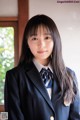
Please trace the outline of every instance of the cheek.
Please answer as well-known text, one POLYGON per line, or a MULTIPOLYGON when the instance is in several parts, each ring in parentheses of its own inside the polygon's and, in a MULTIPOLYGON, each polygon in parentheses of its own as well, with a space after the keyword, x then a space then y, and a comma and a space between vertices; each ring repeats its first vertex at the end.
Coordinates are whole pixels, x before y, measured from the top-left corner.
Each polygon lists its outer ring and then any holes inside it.
POLYGON ((34 51, 34 47, 30 45, 29 48, 32 53, 34 51))
POLYGON ((32 54, 34 55, 36 52, 36 48, 33 44, 29 44, 29 48, 32 54))
POLYGON ((33 47, 32 43, 29 41, 28 42, 28 46, 31 51, 32 51, 33 47))
POLYGON ((48 44, 48 48, 51 50, 53 50, 54 44, 53 42, 52 42, 48 44))

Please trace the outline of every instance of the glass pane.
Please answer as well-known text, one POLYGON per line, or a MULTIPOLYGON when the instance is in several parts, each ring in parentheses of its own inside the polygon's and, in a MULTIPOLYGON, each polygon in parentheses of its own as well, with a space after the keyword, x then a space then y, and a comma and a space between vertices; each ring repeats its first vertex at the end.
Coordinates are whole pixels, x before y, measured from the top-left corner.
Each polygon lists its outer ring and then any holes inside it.
POLYGON ((0 27, 0 104, 4 104, 4 84, 6 71, 10 69, 14 66, 14 31, 13 27, 0 27))

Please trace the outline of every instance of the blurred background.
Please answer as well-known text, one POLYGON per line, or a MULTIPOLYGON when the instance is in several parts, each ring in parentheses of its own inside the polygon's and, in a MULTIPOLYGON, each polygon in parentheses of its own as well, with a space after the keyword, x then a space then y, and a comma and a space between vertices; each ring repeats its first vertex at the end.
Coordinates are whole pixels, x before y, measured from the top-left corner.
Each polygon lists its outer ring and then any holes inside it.
POLYGON ((1 103, 0 108, 1 112, 3 110, 4 112, 4 88, 6 71, 12 68, 17 65, 19 59, 21 48, 22 40, 24 29, 28 19, 37 14, 45 14, 51 17, 55 22, 57 26, 61 36, 62 44, 63 57, 66 65, 68 67, 75 71, 78 80, 79 88, 80 90, 80 2, 79 0, 75 0, 71 2, 62 0, 0 0, 0 105, 1 103))

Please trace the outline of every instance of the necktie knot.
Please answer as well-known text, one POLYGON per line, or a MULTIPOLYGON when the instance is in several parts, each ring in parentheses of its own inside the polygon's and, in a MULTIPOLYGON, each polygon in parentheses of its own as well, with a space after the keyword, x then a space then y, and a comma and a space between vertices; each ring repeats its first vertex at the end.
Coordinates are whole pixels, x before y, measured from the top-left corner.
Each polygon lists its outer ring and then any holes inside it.
POLYGON ((49 68, 48 69, 42 68, 40 72, 41 77, 44 83, 47 88, 51 88, 52 87, 52 83, 53 75, 49 68))

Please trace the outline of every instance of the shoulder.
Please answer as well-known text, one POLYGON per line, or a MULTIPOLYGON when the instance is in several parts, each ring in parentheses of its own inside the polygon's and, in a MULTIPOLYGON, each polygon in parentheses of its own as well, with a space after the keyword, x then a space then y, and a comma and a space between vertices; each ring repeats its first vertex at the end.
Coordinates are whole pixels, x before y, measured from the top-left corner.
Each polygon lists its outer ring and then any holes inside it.
POLYGON ((71 75, 72 78, 75 78, 76 76, 75 71, 74 71, 70 68, 66 67, 66 69, 69 75, 71 75))
POLYGON ((66 66, 66 70, 72 74, 74 73, 74 72, 71 68, 67 67, 66 66))
POLYGON ((23 75, 30 70, 33 69, 34 65, 32 62, 28 64, 24 63, 22 63, 11 69, 6 72, 6 74, 12 75, 16 77, 16 76, 20 76, 23 75))
POLYGON ((24 67, 21 63, 21 65, 17 65, 17 66, 11 69, 6 72, 6 75, 11 75, 16 77, 17 76, 22 73, 24 73, 23 70, 24 72, 24 67))
POLYGON ((5 84, 9 86, 12 86, 13 89, 13 87, 16 88, 19 86, 25 86, 25 82, 27 79, 25 70, 23 65, 19 65, 11 69, 6 72, 5 80, 5 84), (18 85, 18 86, 17 87, 17 85, 18 85))
POLYGON ((74 71, 71 69, 67 67, 68 68, 66 68, 69 75, 72 79, 73 83, 73 84, 75 87, 77 91, 79 89, 78 84, 78 83, 75 71, 74 71))
POLYGON ((78 87, 78 83, 75 71, 74 71, 71 69, 67 67, 68 68, 66 68, 68 73, 71 77, 73 81, 73 82, 76 86, 77 87, 78 87))

